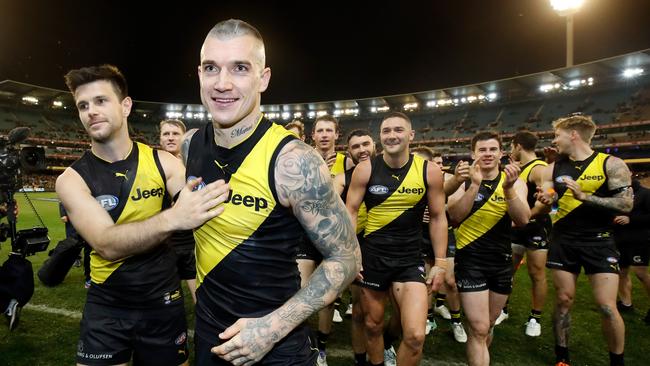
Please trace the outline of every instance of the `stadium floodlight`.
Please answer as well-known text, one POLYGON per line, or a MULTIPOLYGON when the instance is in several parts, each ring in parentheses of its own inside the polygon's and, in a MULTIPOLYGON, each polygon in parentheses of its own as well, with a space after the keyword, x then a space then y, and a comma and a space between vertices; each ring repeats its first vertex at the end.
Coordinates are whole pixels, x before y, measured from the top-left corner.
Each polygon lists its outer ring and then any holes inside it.
POLYGON ((210 121, 212 119, 212 115, 209 113, 208 112, 207 117, 210 121))
POLYGON ((287 120, 291 117, 291 114, 288 112, 282 112, 281 115, 282 119, 287 120))
POLYGON ((22 96, 22 101, 28 103, 36 105, 39 104, 39 100, 35 97, 31 96, 24 96, 23 98, 22 96))
POLYGON ((550 0, 551 5, 558 14, 566 18, 566 67, 570 67, 573 66, 573 16, 580 8, 584 4, 585 0, 550 0))
POLYGON ((324 116, 328 114, 328 112, 323 110, 321 110, 316 112, 316 116, 319 117, 324 116))
POLYGON ((185 117, 189 119, 193 117, 193 114, 190 112, 186 112, 185 117))
POLYGON ((312 119, 315 118, 316 114, 316 112, 314 111, 309 111, 308 114, 308 118, 312 119))
POLYGON ((412 102, 414 103, 406 103, 403 105, 403 109, 406 111, 410 111, 418 108, 418 103, 416 102, 412 102))
POLYGON ((390 110, 390 107, 388 106, 381 106, 383 107, 378 107, 377 110, 379 112, 386 112, 390 110))
POLYGON ((472 95, 467 97, 467 102, 472 103, 476 101, 477 100, 477 96, 472 95))
POLYGON ((437 104, 435 100, 431 100, 426 102, 426 106, 430 108, 438 106, 437 105, 437 104))
POLYGON ((57 107, 58 108, 63 107, 63 102, 61 101, 53 101, 52 105, 53 107, 57 107))
POLYGON ((645 69, 640 68, 636 67, 638 68, 626 68, 623 72, 623 77, 628 78, 633 78, 643 74, 644 70, 645 69))
POLYGON ((302 116, 302 112, 296 112, 293 114, 293 118, 295 119, 303 117, 302 116))
POLYGON ((496 94, 498 93, 492 92, 488 94, 487 95, 487 99, 490 101, 492 101, 496 100, 496 99, 498 95, 496 94))

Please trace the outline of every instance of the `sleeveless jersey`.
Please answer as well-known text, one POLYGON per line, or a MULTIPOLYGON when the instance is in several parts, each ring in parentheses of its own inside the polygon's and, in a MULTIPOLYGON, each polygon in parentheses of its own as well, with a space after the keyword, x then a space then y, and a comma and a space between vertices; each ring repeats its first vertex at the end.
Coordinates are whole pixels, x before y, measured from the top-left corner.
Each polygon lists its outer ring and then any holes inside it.
MULTIPOLYGON (((99 158, 90 151, 86 151, 82 157, 70 166, 79 173, 95 198, 109 214, 115 223, 120 224, 144 220, 160 212, 162 208, 168 206, 169 197, 166 190, 166 179, 156 151, 141 143, 134 143, 128 157, 123 160, 110 163, 99 158)), ((140 308, 162 306, 174 303, 182 304, 182 296, 174 257, 169 246, 165 244, 161 244, 149 252, 114 261, 105 260, 94 249, 90 255, 91 277, 93 283, 88 292, 87 301, 90 302, 121 307, 140 308)))
POLYGON ((364 233, 364 249, 376 255, 394 258, 419 258, 422 235, 422 228, 420 224, 427 201, 427 182, 426 178, 427 162, 418 156, 411 154, 408 161, 403 167, 396 169, 390 168, 385 162, 381 154, 371 160, 371 173, 365 192, 364 199, 367 209, 367 221, 364 233))
POLYGON ((345 154, 337 152, 336 155, 336 159, 334 163, 330 168, 331 177, 333 178, 337 175, 345 172, 345 163, 347 158, 345 154))
POLYGON ((522 180, 526 183, 528 191, 527 198, 527 202, 530 208, 534 207, 537 200, 535 196, 537 188, 536 184, 534 182, 530 182, 529 179, 532 169, 538 166, 549 166, 546 162, 540 159, 534 159, 521 167, 521 171, 519 177, 522 180))
MULTIPOLYGON (((357 222, 356 233, 357 235, 361 234, 364 230, 366 225, 367 219, 367 211, 366 207, 365 202, 362 202, 359 207, 357 218, 357 222)), ((353 172, 355 168, 354 167, 345 171, 344 176, 345 181, 343 190, 341 194, 341 197, 344 203, 346 202, 347 195, 353 172)))
POLYGON ((609 155, 603 153, 595 152, 584 161, 573 161, 566 157, 556 162, 553 171, 553 183, 558 196, 558 211, 553 217, 553 231, 580 239, 590 238, 597 239, 604 239, 609 238, 612 227, 612 222, 615 212, 609 209, 594 205, 586 204, 574 198, 572 191, 562 182, 565 177, 569 177, 576 181, 581 188, 583 192, 601 197, 611 197, 608 187, 608 178, 605 171, 605 165, 609 155))
POLYGON ((225 204, 225 211, 195 230, 198 287, 196 312, 197 320, 196 331, 207 339, 216 339, 218 333, 242 317, 259 317, 268 314, 286 302, 299 289, 300 283, 295 256, 300 238, 304 231, 290 209, 278 203, 275 187, 274 174, 276 159, 281 149, 289 142, 297 138, 283 127, 261 118, 251 135, 238 145, 229 149, 215 145, 213 125, 208 123, 193 135, 189 149, 186 173, 188 177, 202 177, 206 184, 222 178, 230 184, 230 193, 225 204))
POLYGON ((507 204, 502 184, 505 178, 505 173, 501 172, 495 179, 482 181, 470 212, 455 230, 456 242, 456 258, 466 255, 473 255, 482 256, 489 260, 496 257, 503 258, 503 254, 511 254, 510 236, 512 223, 507 211, 507 204))

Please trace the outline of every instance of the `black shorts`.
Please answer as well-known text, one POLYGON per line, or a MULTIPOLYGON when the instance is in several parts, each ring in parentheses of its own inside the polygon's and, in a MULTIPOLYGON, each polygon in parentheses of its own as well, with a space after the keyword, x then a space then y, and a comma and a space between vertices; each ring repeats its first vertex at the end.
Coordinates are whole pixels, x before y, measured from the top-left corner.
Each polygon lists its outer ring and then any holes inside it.
POLYGON ((620 253, 620 267, 625 268, 632 266, 648 266, 650 262, 650 246, 647 242, 642 244, 632 244, 618 245, 618 249, 620 253))
MULTIPOLYGON (((432 244, 430 240, 429 234, 423 228, 423 237, 421 247, 421 251, 422 257, 426 260, 435 260, 435 255, 432 244)), ((448 242, 446 256, 449 257, 455 257, 456 245, 455 236, 452 228, 449 228, 448 233, 448 242)))
POLYGON ((539 219, 534 221, 530 221, 527 225, 521 228, 513 228, 511 232, 512 234, 512 244, 522 246, 529 250, 547 250, 549 246, 548 238, 551 228, 551 224, 550 220, 543 219, 539 219))
POLYGON ((177 266, 180 280, 189 280, 196 279, 196 263, 195 252, 194 247, 189 248, 183 247, 173 247, 175 253, 177 257, 177 266))
POLYGON ((311 260, 316 262, 318 265, 323 259, 322 255, 307 238, 305 234, 302 240, 300 240, 298 247, 298 251, 296 255, 296 260, 311 260))
POLYGON ((456 255, 454 270, 457 287, 459 292, 475 292, 488 290, 500 294, 508 295, 512 292, 513 276, 513 267, 511 261, 511 255, 504 255, 504 258, 499 257, 497 261, 485 260, 481 258, 474 259, 467 256, 460 257, 456 255), (489 262, 494 262, 488 265, 489 262))
POLYGON ((557 269, 576 274, 580 273, 582 267, 584 267, 585 274, 608 273, 619 274, 619 253, 616 248, 613 240, 599 240, 590 242, 582 239, 577 246, 575 240, 559 236, 552 236, 547 260, 546 267, 550 269, 557 269))
POLYGON ((376 255, 362 251, 362 264, 363 268, 362 272, 363 280, 359 281, 355 281, 355 284, 378 291, 387 291, 393 282, 416 282, 425 283, 426 279, 425 269, 423 260, 415 255, 411 258, 397 259, 389 258, 376 255))
MULTIPOLYGON (((259 362, 255 365, 274 366, 311 366, 315 365, 318 354, 318 350, 316 343, 309 327, 301 325, 274 346, 272 350, 259 362)), ((209 341, 197 335, 195 337, 195 364, 198 366, 228 366, 232 365, 211 352, 211 348, 222 342, 218 340, 209 341)))
POLYGON ((187 327, 184 308, 183 304, 165 308, 136 310, 112 307, 90 303, 86 303, 81 322, 81 329, 76 356, 76 362, 87 365, 112 365, 126 363, 133 357, 133 365, 148 365, 177 366, 188 360, 187 327))

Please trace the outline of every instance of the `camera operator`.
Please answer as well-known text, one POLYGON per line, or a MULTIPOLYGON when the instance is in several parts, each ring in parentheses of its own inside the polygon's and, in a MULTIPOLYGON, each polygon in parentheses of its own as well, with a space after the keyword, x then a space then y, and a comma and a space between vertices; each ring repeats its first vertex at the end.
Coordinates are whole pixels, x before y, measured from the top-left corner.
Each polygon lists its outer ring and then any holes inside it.
MULTIPOLYGON (((0 309, 7 318, 10 331, 15 329, 18 323, 21 308, 31 299, 34 291, 33 272, 31 263, 22 256, 16 253, 12 252, 0 268, 0 309)), ((8 205, 4 203, 0 205, 0 219, 4 218, 8 213, 8 205)), ((13 213, 9 212, 13 217, 17 216, 17 206, 13 205, 14 209, 13 213)), ((0 241, 4 241, 5 237, 1 237, 0 241)))

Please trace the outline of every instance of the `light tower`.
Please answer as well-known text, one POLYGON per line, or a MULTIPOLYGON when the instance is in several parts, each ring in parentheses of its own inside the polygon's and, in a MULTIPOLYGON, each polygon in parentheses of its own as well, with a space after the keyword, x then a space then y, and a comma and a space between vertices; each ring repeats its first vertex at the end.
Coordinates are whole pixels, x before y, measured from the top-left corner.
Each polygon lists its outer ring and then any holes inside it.
POLYGON ((573 15, 578 11, 585 1, 586 0, 550 0, 551 5, 558 14, 566 18, 566 67, 570 67, 573 66, 573 15))

